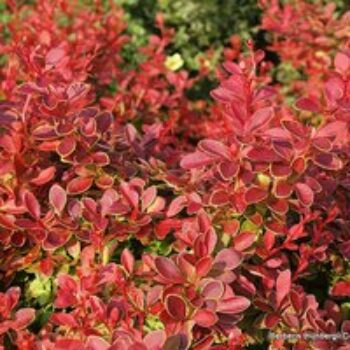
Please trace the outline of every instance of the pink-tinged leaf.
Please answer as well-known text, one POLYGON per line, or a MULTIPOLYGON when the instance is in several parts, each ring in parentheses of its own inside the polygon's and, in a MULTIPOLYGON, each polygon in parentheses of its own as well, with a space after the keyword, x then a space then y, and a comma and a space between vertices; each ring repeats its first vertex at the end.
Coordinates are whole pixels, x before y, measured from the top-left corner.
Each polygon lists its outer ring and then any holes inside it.
POLYGON ((38 176, 31 180, 29 181, 33 184, 39 186, 43 185, 52 180, 55 174, 56 170, 57 169, 53 166, 51 166, 41 171, 38 175, 38 176))
POLYGON ((163 346, 166 340, 166 334, 164 330, 156 330, 158 331, 153 331, 147 334, 146 335, 143 340, 143 342, 147 345, 147 349, 150 350, 158 350, 163 349, 163 346))
POLYGON ((254 161, 263 162, 277 162, 282 160, 280 156, 277 154, 270 148, 259 146, 260 147, 253 148, 247 152, 247 158, 254 161))
POLYGON ((212 193, 209 200, 210 204, 216 206, 220 206, 225 205, 229 203, 230 196, 228 192, 224 190, 216 190, 212 192, 212 193))
POLYGON ((146 210, 147 214, 158 213, 159 213, 165 208, 166 204, 165 200, 163 197, 157 196, 153 202, 146 210))
POLYGON ((230 151, 229 147, 218 141, 209 139, 204 139, 199 142, 198 145, 199 150, 213 156, 217 156, 223 158, 230 159, 230 151))
POLYGON ((278 163, 274 163, 272 164, 271 165, 271 175, 274 177, 287 177, 291 175, 292 173, 292 169, 290 165, 288 164, 278 163))
POLYGON ((339 170, 343 167, 343 163, 340 159, 333 155, 328 153, 319 153, 313 157, 313 162, 320 167, 327 170, 339 170))
POLYGON ((226 314, 237 314, 242 312, 246 310, 250 306, 251 302, 247 298, 240 296, 235 296, 224 300, 222 300, 218 303, 217 312, 223 313, 226 314))
POLYGON ((215 256, 214 263, 215 269, 226 270, 232 270, 239 266, 241 262, 241 254, 233 248, 226 248, 222 250, 215 256))
POLYGON ((225 70, 233 75, 238 74, 242 74, 242 70, 239 66, 239 65, 233 62, 229 61, 228 61, 224 63, 223 62, 223 66, 225 70))
POLYGON ((345 122, 341 121, 335 121, 330 123, 329 123, 317 130, 316 134, 313 138, 335 138, 340 134, 347 131, 347 125, 345 122))
POLYGON ((109 155, 105 152, 103 152, 99 151, 101 152, 96 152, 91 155, 94 163, 95 164, 102 167, 110 164, 110 159, 109 155))
POLYGON ((224 181, 228 181, 230 180, 238 174, 240 167, 238 162, 230 161, 225 161, 220 163, 219 162, 217 169, 220 175, 224 181))
POLYGON ((31 308, 24 308, 19 310, 15 313, 14 320, 15 328, 19 330, 22 329, 26 328, 29 324, 33 322, 35 318, 35 309, 31 308))
POLYGON ((97 128, 100 133, 104 133, 104 132, 108 131, 111 126, 113 121, 113 116, 111 112, 105 111, 106 112, 102 112, 96 116, 96 118, 97 128))
POLYGON ((296 121, 290 120, 283 120, 282 123, 283 127, 296 137, 301 138, 303 139, 309 135, 308 129, 301 123, 296 121))
POLYGON ((168 294, 166 298, 165 299, 165 306, 166 310, 170 316, 174 319, 178 321, 180 321, 184 320, 187 316, 187 308, 186 304, 184 300, 181 296, 173 294, 169 295, 168 294))
POLYGON ((290 161, 293 157, 295 153, 295 150, 290 142, 286 141, 284 141, 274 140, 272 143, 272 147, 275 153, 284 159, 285 161, 290 162, 290 161))
POLYGON ((223 103, 230 103, 234 96, 234 93, 227 89, 222 87, 219 87, 211 91, 211 96, 217 101, 223 103))
POLYGON ((136 208, 138 207, 139 197, 137 191, 132 188, 131 187, 128 183, 124 182, 122 182, 120 186, 120 188, 121 192, 130 205, 136 208))
POLYGON ((335 67, 338 71, 342 73, 346 73, 350 68, 350 57, 346 54, 342 52, 338 52, 335 57, 334 62, 335 67))
POLYGON ((199 277, 203 277, 207 275, 211 268, 213 260, 211 256, 207 256, 200 258, 196 263, 195 265, 197 273, 197 274, 199 277))
POLYGON ((290 297, 291 303, 293 307, 296 312, 300 312, 302 310, 303 304, 303 300, 302 295, 301 295, 297 292, 292 290, 290 293, 290 297))
POLYGON ((265 130, 263 135, 268 138, 278 140, 289 141, 292 139, 289 131, 282 128, 272 128, 267 130, 265 130))
POLYGON ((53 350, 86 350, 83 342, 80 341, 76 339, 58 339, 55 343, 53 350))
POLYGON ((161 277, 162 277, 169 282, 176 284, 181 284, 185 282, 185 279, 178 267, 177 267, 173 261, 168 258, 160 256, 156 258, 155 263, 156 268, 161 277))
POLYGON ((330 292, 331 295, 337 297, 350 297, 350 282, 346 281, 339 281, 333 286, 330 292))
POLYGON ((275 243, 275 234, 273 232, 269 231, 267 231, 264 236, 263 239, 265 248, 269 251, 272 249, 275 243))
POLYGON ((67 157, 73 153, 75 151, 76 147, 76 142, 75 138, 71 137, 67 137, 62 140, 57 148, 57 153, 62 157, 67 157))
POLYGON ((312 205, 312 204, 314 200, 314 194, 312 190, 308 185, 301 183, 297 183, 295 186, 296 193, 298 198, 303 205, 308 206, 312 205))
POLYGON ((65 229, 56 229, 48 232, 42 244, 43 249, 46 250, 53 250, 57 249, 67 243, 73 233, 69 230, 65 229))
POLYGON ((180 166, 185 169, 191 169, 200 168, 207 165, 211 164, 217 160, 217 157, 209 155, 205 153, 197 151, 198 152, 191 153, 185 156, 184 156, 180 162, 180 166))
POLYGON ((266 315, 265 322, 266 327, 270 328, 268 329, 273 329, 279 322, 281 320, 281 316, 278 314, 273 314, 275 313, 266 315))
POLYGON ((3 227, 9 229, 14 229, 16 228, 15 221, 16 221, 15 216, 11 215, 5 215, 1 213, 0 214, 0 227, 3 227))
POLYGON ((177 229, 181 228, 182 225, 181 220, 168 218, 170 219, 166 219, 157 224, 155 228, 155 233, 157 237, 157 238, 161 240, 165 238, 169 232, 173 229, 177 230, 177 229))
POLYGON ((312 140, 312 146, 316 148, 318 150, 322 152, 328 152, 332 150, 333 146, 331 141, 327 138, 317 138, 312 140))
POLYGON ((246 231, 248 232, 242 232, 237 236, 233 239, 233 245, 236 250, 241 252, 250 247, 251 247, 254 242, 256 238, 256 234, 246 231))
POLYGON ((133 255, 132 254, 129 249, 125 248, 122 253, 121 256, 121 262, 123 266, 130 275, 133 272, 135 260, 133 255))
POLYGON ((64 58, 66 53, 65 52, 64 48, 60 47, 55 47, 57 48, 53 48, 46 54, 45 61, 46 69, 52 68, 50 67, 56 65, 64 58))
POLYGON ((304 158, 298 158, 294 160, 292 164, 293 171, 294 171, 299 174, 301 174, 305 171, 306 167, 306 162, 304 158))
POLYGON ((168 337, 166 341, 162 350, 183 350, 188 349, 189 345, 188 344, 189 342, 186 335, 184 333, 180 333, 180 334, 173 335, 168 337))
POLYGON ((276 283, 276 298, 277 306, 280 306, 285 297, 290 293, 291 287, 291 271, 289 270, 285 270, 281 272, 280 272, 277 278, 276 283))
POLYGON ((320 109, 318 101, 316 99, 308 98, 301 98, 297 100, 295 105, 298 109, 303 110, 309 111, 315 113, 319 112, 320 109))
POLYGON ((218 322, 218 318, 215 313, 211 310, 207 309, 201 309, 203 310, 199 310, 194 314, 193 319, 196 323, 198 325, 202 327, 209 328, 211 327, 218 322))
POLYGON ((207 300, 219 300, 223 295, 225 290, 224 285, 221 281, 217 280, 212 280, 204 285, 203 290, 202 288, 201 295, 207 300))
POLYGON ((267 204, 269 209, 273 211, 275 213, 281 215, 283 215, 287 213, 289 208, 288 201, 285 199, 273 199, 275 200, 270 200, 267 204))
POLYGON ((258 203, 266 199, 268 195, 268 192, 258 187, 253 187, 249 189, 248 190, 245 194, 245 199, 247 203, 247 204, 251 204, 258 203))
POLYGON ((293 188, 291 184, 290 184, 285 181, 276 181, 274 187, 273 192, 276 197, 279 198, 286 198, 290 197, 293 191, 293 188))
POLYGON ((49 201, 52 206, 57 214, 61 214, 66 205, 67 201, 67 196, 65 191, 59 184, 55 184, 50 188, 49 195, 49 201))
POLYGON ((331 104, 337 101, 343 97, 345 92, 345 82, 339 77, 335 77, 327 80, 325 84, 325 91, 327 99, 329 100, 331 104))
POLYGON ((246 132, 251 133, 263 128, 264 127, 268 124, 273 117, 274 112, 272 107, 268 107, 257 110, 253 115, 252 115, 247 125, 246 126, 246 132))
POLYGON ((71 195, 73 195, 80 194, 85 192, 91 187, 93 183, 93 179, 92 178, 78 177, 70 181, 67 186, 67 193, 71 195))
POLYGON ((141 203, 142 201, 142 209, 143 211, 147 209, 155 200, 157 196, 157 190, 156 186, 152 186, 148 188, 142 193, 141 203))
POLYGON ((185 207, 187 204, 187 198, 184 196, 178 196, 180 197, 176 197, 170 204, 166 213, 167 218, 168 217, 172 217, 176 215, 182 211, 185 207))
POLYGON ((40 204, 39 203, 33 193, 29 192, 26 192, 24 196, 24 199, 25 205, 27 209, 33 218, 38 219, 40 218, 41 214, 40 204))
POLYGON ((79 326, 74 316, 70 314, 64 313, 54 313, 51 317, 51 322, 52 322, 57 325, 63 326, 67 326, 71 328, 74 328, 79 326))
POLYGON ((98 177, 95 181, 96 186, 101 189, 104 190, 105 190, 112 187, 114 183, 114 179, 111 175, 107 174, 102 174, 102 175, 98 177))
POLYGON ((110 348, 110 344, 107 341, 100 337, 96 336, 89 336, 85 344, 85 349, 83 350, 107 350, 110 348))

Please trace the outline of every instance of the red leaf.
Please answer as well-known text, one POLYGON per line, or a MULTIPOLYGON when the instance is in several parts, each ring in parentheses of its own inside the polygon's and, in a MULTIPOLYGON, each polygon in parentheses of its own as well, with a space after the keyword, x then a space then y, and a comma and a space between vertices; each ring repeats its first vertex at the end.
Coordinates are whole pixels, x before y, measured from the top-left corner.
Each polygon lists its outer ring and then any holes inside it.
POLYGON ((277 181, 279 182, 275 182, 274 189, 274 195, 278 198, 287 198, 291 195, 293 191, 293 187, 288 183, 284 181, 277 181))
POLYGON ((164 344, 166 340, 166 334, 164 330, 156 330, 158 331, 153 331, 145 335, 144 339, 143 340, 144 343, 147 344, 147 348, 150 350, 158 350, 162 349, 164 344))
POLYGON ((240 296, 235 296, 225 300, 221 300, 218 304, 217 311, 221 313, 230 314, 235 314, 240 313, 244 311, 249 307, 251 303, 247 298, 240 296))
POLYGON ((157 224, 155 228, 155 232, 158 239, 164 239, 167 235, 172 229, 176 229, 174 230, 181 228, 182 225, 181 220, 168 218, 170 219, 166 219, 157 224))
POLYGON ((181 161, 180 162, 180 166, 185 169, 191 169, 200 168, 204 166, 208 165, 216 161, 218 157, 211 156, 202 152, 196 151, 198 152, 191 153, 183 157, 181 161))
POLYGON ((159 256, 160 257, 157 257, 155 261, 155 265, 157 269, 159 274, 166 280, 172 283, 177 284, 181 284, 185 282, 185 279, 178 267, 177 267, 173 261, 168 258, 159 256))
POLYGON ((251 204, 260 202, 267 198, 268 194, 266 191, 257 187, 251 187, 245 194, 245 199, 248 204, 251 204))
POLYGON ((224 286, 222 282, 218 280, 214 280, 205 284, 202 290, 201 294, 206 300, 210 299, 213 300, 219 300, 223 295, 225 290, 224 286))
POLYGON ((24 308, 19 310, 15 313, 14 320, 16 329, 22 329, 26 328, 29 324, 33 322, 35 318, 35 309, 31 308, 24 308))
POLYGON ((100 337, 96 336, 89 336, 87 339, 84 350, 107 350, 110 348, 110 344, 107 341, 100 337))
POLYGON ((210 271, 212 264, 212 260, 211 256, 206 256, 201 258, 196 262, 196 264, 195 265, 197 273, 198 276, 201 277, 206 276, 209 271, 210 271))
POLYGON ((61 214, 67 202, 67 196, 65 191, 60 185, 56 184, 55 184, 50 188, 49 195, 49 201, 55 210, 56 214, 61 214))
POLYGON ((231 91, 227 89, 222 87, 219 87, 211 91, 211 95, 216 101, 224 103, 230 103, 234 95, 231 91))
POLYGON ((276 283, 276 298, 277 306, 280 306, 285 297, 290 293, 291 287, 291 271, 289 270, 285 270, 281 272, 280 272, 277 278, 276 283))
POLYGON ((295 106, 299 109, 309 111, 315 113, 316 113, 320 110, 319 105, 317 100, 310 98, 301 98, 297 100, 295 106))
POLYGON ((54 313, 51 317, 51 321, 57 325, 63 326, 67 326, 71 328, 78 327, 79 325, 76 320, 75 317, 70 314, 64 313, 54 313))
POLYGON ((124 267, 129 274, 130 274, 133 272, 135 260, 133 255, 132 254, 129 250, 130 249, 125 248, 122 253, 121 256, 121 262, 124 267))
POLYGON ((184 196, 180 196, 176 198, 171 202, 167 211, 166 214, 167 217, 172 217, 176 215, 180 212, 181 212, 183 208, 187 205, 187 198, 184 196))
POLYGON ((198 148, 202 151, 210 155, 215 156, 221 157, 223 158, 230 159, 230 151, 229 147, 218 141, 209 139, 203 139, 205 140, 201 140, 198 144, 198 148))
POLYGON ((218 321, 218 317, 216 315, 212 310, 206 309, 201 309, 203 310, 199 310, 194 314, 193 319, 196 323, 198 325, 202 327, 209 328, 213 326, 218 321))
POLYGON ((220 175, 223 179, 223 180, 228 181, 238 174, 240 168, 238 163, 237 162, 229 161, 226 161, 219 163, 217 168, 220 175))
POLYGON ((92 178, 82 177, 77 177, 70 181, 67 186, 67 193, 71 195, 73 195, 80 194, 85 192, 91 187, 93 183, 93 179, 92 178))
POLYGON ((335 57, 334 62, 336 69, 342 73, 346 73, 350 68, 350 57, 346 54, 342 52, 338 52, 335 57))
POLYGON ((54 349, 55 350, 85 350, 85 346, 84 346, 83 342, 80 341, 75 339, 59 339, 55 342, 54 349))
POLYGON ((241 254, 238 252, 233 248, 226 248, 222 250, 215 256, 214 263, 215 268, 230 270, 232 270, 236 268, 241 262, 241 254))
POLYGON ((48 182, 53 179, 54 175, 55 175, 56 169, 54 166, 51 166, 41 171, 38 175, 38 176, 31 180, 30 182, 38 186, 40 186, 48 182))
POLYGON ((51 68, 51 66, 55 66, 56 65, 64 58, 65 54, 65 50, 61 47, 54 47, 56 48, 52 48, 46 55, 45 59, 46 69, 51 68))
POLYGON ((122 182, 120 186, 120 189, 124 197, 125 197, 129 204, 135 208, 139 207, 138 206, 139 198, 137 191, 132 188, 131 187, 128 183, 124 182, 122 182))
POLYGON ((75 151, 76 147, 76 140, 72 137, 67 137, 62 140, 57 148, 57 153, 62 157, 67 157, 75 151))
POLYGON ((168 295, 165 299, 165 306, 168 313, 172 318, 178 321, 184 320, 186 318, 187 314, 187 308, 185 302, 181 296, 175 295, 168 295))
POLYGON ((250 247, 254 243, 256 236, 257 235, 251 232, 241 232, 240 234, 233 239, 233 243, 234 247, 237 251, 242 251, 250 247))
POLYGON ((148 188, 143 192, 141 200, 142 202, 142 209, 143 211, 147 209, 155 200, 157 196, 157 190, 156 186, 152 186, 148 188))
POLYGON ((32 216, 36 219, 39 219, 41 215, 41 211, 39 203, 33 194, 34 193, 28 192, 26 192, 24 196, 25 206, 26 204, 27 209, 32 216))
POLYGON ((269 107, 268 107, 257 110, 253 115, 252 115, 246 127, 246 132, 253 132, 258 130, 262 128, 267 125, 272 118, 274 113, 273 108, 269 107))
POLYGON ((211 205, 217 206, 221 206, 229 203, 229 201, 230 197, 228 192, 224 190, 214 190, 210 196, 210 200, 209 201, 211 205))
POLYGON ((312 190, 308 185, 301 183, 297 183, 295 186, 296 191, 298 198, 303 205, 308 206, 312 205, 312 204, 314 200, 314 194, 312 190))
POLYGON ((339 297, 350 297, 350 282, 346 281, 339 281, 333 286, 330 293, 332 296, 339 297))
POLYGON ((343 164, 341 160, 335 156, 331 154, 327 153, 318 153, 320 154, 316 154, 313 158, 313 162, 320 167, 324 169, 331 170, 340 170, 343 166, 343 164))

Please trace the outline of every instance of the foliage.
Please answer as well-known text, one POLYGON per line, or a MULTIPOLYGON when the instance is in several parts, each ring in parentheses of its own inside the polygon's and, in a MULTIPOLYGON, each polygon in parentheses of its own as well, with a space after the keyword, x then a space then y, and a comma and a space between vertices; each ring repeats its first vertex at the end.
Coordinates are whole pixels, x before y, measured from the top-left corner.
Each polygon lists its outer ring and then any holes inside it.
MULTIPOLYGON (((350 73, 349 13, 335 16, 333 4, 321 8, 319 2, 259 0, 262 25, 271 41, 267 50, 275 51, 281 61, 277 67, 249 40, 234 33, 225 33, 231 42, 221 51, 225 62, 215 70, 219 82, 206 99, 192 92, 213 73, 204 60, 200 62, 197 73, 189 72, 184 50, 171 51, 179 42, 179 23, 177 32, 167 26, 167 15, 155 14, 154 31, 147 41, 140 41, 139 58, 130 63, 125 52, 134 50, 123 10, 113 1, 38 0, 34 2, 7 1, 0 48, 3 59, 0 66, 0 283, 0 349, 144 350, 305 349, 347 350, 346 339, 270 339, 268 333, 324 334, 349 333, 350 258, 349 231, 350 73), (296 72, 285 80, 281 66, 296 72), (316 61, 322 48, 322 60, 316 61)), ((213 32, 205 46, 226 38, 213 32)), ((203 6, 200 16, 213 17, 203 6)), ((199 34, 192 34, 198 45, 203 45, 199 34)))

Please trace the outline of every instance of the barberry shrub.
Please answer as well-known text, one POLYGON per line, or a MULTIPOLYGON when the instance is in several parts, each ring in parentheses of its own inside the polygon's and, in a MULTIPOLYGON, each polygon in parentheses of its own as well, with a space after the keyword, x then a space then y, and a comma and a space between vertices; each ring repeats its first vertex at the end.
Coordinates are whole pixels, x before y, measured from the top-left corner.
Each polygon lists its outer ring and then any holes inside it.
POLYGON ((236 35, 232 37, 232 48, 225 49, 223 66, 217 69, 218 84, 207 100, 188 99, 188 91, 209 72, 203 66, 197 76, 190 76, 166 50, 175 32, 166 27, 160 13, 155 19, 159 34, 150 37, 147 45, 139 49, 143 61, 135 68, 123 60, 122 49, 129 42, 122 10, 111 1, 82 2, 65 0, 39 0, 24 6, 8 0, 1 41, 0 82, 0 349, 75 350, 142 350, 306 349, 346 350, 350 331, 348 298, 350 294, 349 165, 350 139, 350 47, 346 34, 349 30, 348 13, 339 18, 333 18, 334 5, 329 5, 324 9, 302 0, 281 5, 276 1, 259 1, 263 14, 262 27, 272 32, 273 42, 267 50, 275 50, 283 61, 303 70, 303 78, 284 86, 274 76, 275 66, 248 40, 245 53, 238 53, 242 42, 236 35), (321 55, 324 59, 317 66, 315 60, 321 55))

